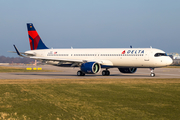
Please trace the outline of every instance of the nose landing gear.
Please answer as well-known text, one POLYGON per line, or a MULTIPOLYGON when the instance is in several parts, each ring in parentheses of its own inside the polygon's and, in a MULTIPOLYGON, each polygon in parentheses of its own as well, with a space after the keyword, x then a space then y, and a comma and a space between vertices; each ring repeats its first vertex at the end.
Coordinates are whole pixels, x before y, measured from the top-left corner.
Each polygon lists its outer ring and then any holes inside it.
POLYGON ((150 68, 151 73, 150 76, 153 77, 155 76, 154 69, 155 68, 150 68))

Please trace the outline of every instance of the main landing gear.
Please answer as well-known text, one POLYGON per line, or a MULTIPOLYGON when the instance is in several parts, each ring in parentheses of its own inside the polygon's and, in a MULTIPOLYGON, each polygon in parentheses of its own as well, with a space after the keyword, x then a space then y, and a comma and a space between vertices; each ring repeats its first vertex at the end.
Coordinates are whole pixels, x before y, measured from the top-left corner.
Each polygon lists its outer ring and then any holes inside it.
POLYGON ((150 76, 153 77, 155 76, 154 69, 155 68, 150 68, 151 73, 150 76))
POLYGON ((110 75, 110 71, 107 69, 105 70, 103 70, 102 73, 103 76, 109 76, 110 75))
POLYGON ((85 76, 85 73, 81 71, 78 71, 77 74, 77 76, 85 76))

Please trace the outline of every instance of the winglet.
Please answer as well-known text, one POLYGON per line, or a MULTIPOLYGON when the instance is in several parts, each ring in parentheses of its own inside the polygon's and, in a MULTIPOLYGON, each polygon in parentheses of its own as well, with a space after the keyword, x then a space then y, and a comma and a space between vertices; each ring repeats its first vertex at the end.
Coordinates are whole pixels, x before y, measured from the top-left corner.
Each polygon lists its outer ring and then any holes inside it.
POLYGON ((15 45, 13 45, 15 49, 17 54, 20 56, 24 57, 19 51, 15 45))

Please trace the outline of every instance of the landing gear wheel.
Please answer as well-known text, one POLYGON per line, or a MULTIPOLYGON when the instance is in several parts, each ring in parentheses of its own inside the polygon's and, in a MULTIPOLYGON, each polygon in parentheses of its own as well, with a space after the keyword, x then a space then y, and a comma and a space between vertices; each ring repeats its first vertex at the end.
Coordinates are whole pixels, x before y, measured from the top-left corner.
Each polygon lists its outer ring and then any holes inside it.
POLYGON ((106 75, 106 71, 102 71, 102 75, 105 76, 106 75))
POLYGON ((151 77, 155 77, 155 73, 151 73, 150 75, 151 77))
POLYGON ((107 70, 106 73, 107 77, 108 76, 110 75, 110 71, 107 70))
POLYGON ((77 74, 77 76, 85 76, 85 73, 81 72, 83 71, 78 71, 77 74))
POLYGON ((102 73, 103 76, 109 76, 110 75, 110 71, 106 70, 103 70, 102 73))

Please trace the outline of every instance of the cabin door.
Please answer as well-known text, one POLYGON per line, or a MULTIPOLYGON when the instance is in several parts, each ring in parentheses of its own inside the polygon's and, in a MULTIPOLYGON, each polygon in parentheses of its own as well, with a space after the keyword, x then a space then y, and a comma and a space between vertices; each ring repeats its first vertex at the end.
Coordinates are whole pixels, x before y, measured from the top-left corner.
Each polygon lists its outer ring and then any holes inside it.
POLYGON ((144 55, 144 61, 149 61, 149 57, 150 51, 146 51, 144 55))

